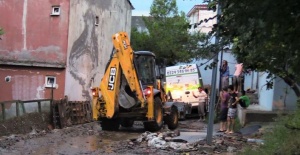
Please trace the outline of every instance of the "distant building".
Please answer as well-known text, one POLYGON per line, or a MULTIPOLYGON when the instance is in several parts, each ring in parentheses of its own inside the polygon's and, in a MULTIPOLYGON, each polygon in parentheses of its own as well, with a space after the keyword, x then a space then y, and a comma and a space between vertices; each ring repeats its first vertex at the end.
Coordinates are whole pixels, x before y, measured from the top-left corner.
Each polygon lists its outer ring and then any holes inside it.
POLYGON ((112 35, 119 31, 127 31, 130 35, 131 25, 131 12, 133 8, 129 0, 90 0, 86 1, 70 0, 53 0, 49 1, 41 0, 0 0, 0 27, 4 28, 5 34, 1 36, 0 45, 0 101, 16 100, 51 99, 51 89, 54 88, 54 98, 58 99, 68 95, 70 100, 90 100, 90 87, 99 85, 104 72, 105 66, 108 60, 113 47, 112 40, 112 35))
MULTIPOLYGON (((206 34, 212 30, 213 26, 217 22, 215 17, 217 13, 212 10, 208 10, 208 6, 206 4, 202 4, 200 5, 195 5, 187 14, 187 16, 189 20, 190 30, 189 28, 190 33, 197 32, 206 33, 206 34)), ((212 70, 210 69, 205 70, 206 65, 208 65, 213 62, 206 59, 202 59, 194 62, 192 63, 197 63, 201 72, 202 78, 204 85, 211 85, 212 74, 212 70)), ((234 74, 236 61, 234 57, 231 53, 231 49, 228 49, 223 51, 223 55, 222 55, 220 51, 218 58, 219 56, 219 60, 226 60, 228 61, 229 69, 231 75, 234 74)), ((217 88, 219 88, 219 73, 218 71, 217 82, 217 88)), ((211 40, 211 44, 215 42, 215 39, 214 36, 211 40)), ((220 64, 219 62, 218 67, 219 69, 220 64)))
POLYGON ((216 12, 212 11, 213 10, 208 10, 208 6, 203 4, 204 5, 195 5, 187 14, 187 16, 189 19, 191 27, 190 32, 199 31, 203 33, 207 33, 212 30, 213 24, 217 23, 216 22, 216 18, 213 18, 216 16, 216 12))
POLYGON ((138 28, 136 29, 140 32, 148 32, 148 30, 143 19, 144 18, 148 18, 144 16, 132 16, 131 23, 131 27, 134 28, 138 28))

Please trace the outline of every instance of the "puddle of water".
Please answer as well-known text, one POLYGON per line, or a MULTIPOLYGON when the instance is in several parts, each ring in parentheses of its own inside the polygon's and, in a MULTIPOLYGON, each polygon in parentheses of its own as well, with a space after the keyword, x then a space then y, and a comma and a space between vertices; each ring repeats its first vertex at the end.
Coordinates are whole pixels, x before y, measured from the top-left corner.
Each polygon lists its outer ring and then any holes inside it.
POLYGON ((140 133, 130 132, 121 132, 123 131, 113 132, 106 131, 102 134, 98 136, 99 140, 101 139, 101 142, 98 143, 98 149, 104 149, 108 152, 112 151, 111 150, 110 146, 111 146, 115 143, 119 141, 122 141, 137 138, 139 137, 140 133))
POLYGON ((99 135, 81 136, 74 137, 68 136, 63 137, 60 135, 51 135, 43 137, 20 142, 16 143, 15 147, 20 148, 16 150, 22 151, 21 150, 24 146, 27 152, 28 150, 32 154, 61 154, 59 153, 75 154, 82 151, 91 151, 102 150, 108 153, 113 153, 113 149, 116 145, 115 144, 120 141, 125 141, 130 139, 134 139, 138 138, 141 134, 142 130, 141 131, 134 129, 122 129, 119 131, 114 132, 112 131, 104 131, 99 133, 99 135))

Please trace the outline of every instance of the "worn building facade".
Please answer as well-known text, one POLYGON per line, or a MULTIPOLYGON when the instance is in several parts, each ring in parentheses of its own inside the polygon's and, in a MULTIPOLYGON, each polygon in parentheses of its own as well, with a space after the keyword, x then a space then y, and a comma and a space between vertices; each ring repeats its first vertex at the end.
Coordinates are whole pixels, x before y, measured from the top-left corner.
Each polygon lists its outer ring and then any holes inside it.
POLYGON ((90 87, 95 86, 99 86, 102 75, 103 77, 105 67, 110 57, 113 48, 112 35, 120 31, 126 31, 130 35, 131 25, 131 14, 132 6, 129 0, 90 0, 86 1, 82 0, 72 0, 70 6, 71 6, 70 13, 70 21, 68 45, 67 63, 66 76, 65 93, 69 98, 71 100, 83 101, 84 100, 90 100, 90 87))
POLYGON ((202 5, 195 5, 187 14, 191 27, 190 32, 192 32, 199 31, 203 33, 207 33, 210 32, 213 27, 213 23, 214 25, 216 22, 216 18, 213 17, 216 16, 216 12, 213 11, 208 9, 208 5, 204 4, 200 4, 202 5), (202 22, 199 21, 204 21, 202 22))
POLYGON ((131 11, 133 8, 129 0, 16 0, 0 0, 0 27, 4 29, 5 33, 1 38, 0 43, 0 101, 15 100, 22 100, 45 99, 50 98, 52 89, 54 98, 58 99, 68 95, 70 100, 85 100, 90 99, 89 94, 89 87, 99 85, 106 64, 113 47, 111 39, 112 35, 119 31, 127 31, 130 35, 131 17, 131 11))
POLYGON ((31 0, 20 0, 16 1, 8 0, 0 0, 0 27, 4 28, 5 34, 1 36, 0 45, 0 101, 11 100, 28 100, 50 98, 51 89, 55 88, 54 95, 57 98, 63 97, 65 72, 67 50, 69 14, 69 0, 45 0, 41 1, 31 0))

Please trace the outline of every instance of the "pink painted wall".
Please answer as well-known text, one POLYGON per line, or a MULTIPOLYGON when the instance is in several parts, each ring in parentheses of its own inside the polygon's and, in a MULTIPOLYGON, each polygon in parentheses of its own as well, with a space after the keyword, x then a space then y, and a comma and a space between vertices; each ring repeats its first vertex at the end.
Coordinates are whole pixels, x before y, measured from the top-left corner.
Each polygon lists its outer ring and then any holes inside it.
POLYGON ((51 88, 45 87, 45 76, 55 76, 58 88, 54 89, 54 99, 64 98, 65 72, 68 38, 69 16, 70 0, 0 0, 0 26, 4 29, 5 33, 0 41, 0 101, 17 100, 51 99, 51 88), (60 6, 60 16, 51 16, 52 10, 52 6, 60 6), (11 77, 11 81, 7 83, 4 79, 9 76, 11 77))
POLYGON ((5 64, 17 64, 28 65, 26 64, 41 66, 46 66, 48 65, 64 67, 66 63, 67 46, 69 14, 69 0, 0 0, 0 26, 4 29, 5 33, 0 41, 0 63, 5 64), (60 6, 61 12, 59 16, 51 16, 52 6, 60 6))
POLYGON ((19 100, 26 100, 47 99, 51 99, 51 88, 45 87, 45 76, 56 76, 57 89, 56 87, 53 92, 54 99, 59 99, 64 97, 64 83, 65 73, 64 69, 45 68, 33 67, 8 66, 7 66, 0 66, 0 101, 19 100), (5 78, 9 76, 11 77, 11 81, 6 83, 5 78))

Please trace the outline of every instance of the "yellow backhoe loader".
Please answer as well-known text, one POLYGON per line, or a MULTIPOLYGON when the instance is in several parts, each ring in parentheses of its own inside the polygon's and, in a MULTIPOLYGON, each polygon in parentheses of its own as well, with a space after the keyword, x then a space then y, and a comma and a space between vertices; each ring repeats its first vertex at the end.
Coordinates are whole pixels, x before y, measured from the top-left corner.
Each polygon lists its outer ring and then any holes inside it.
POLYGON ((113 35, 112 38, 114 49, 111 54, 111 58, 107 64, 104 75, 102 79, 99 87, 92 87, 93 104, 92 102, 93 116, 93 120, 99 120, 103 130, 118 130, 120 126, 127 127, 132 127, 135 121, 142 121, 146 131, 157 131, 161 129, 164 123, 168 126, 169 129, 175 129, 178 125, 178 110, 173 102, 166 102, 165 94, 159 80, 157 80, 157 73, 156 69, 155 56, 152 52, 146 51, 133 51, 130 45, 129 39, 126 32, 120 32, 113 35))

